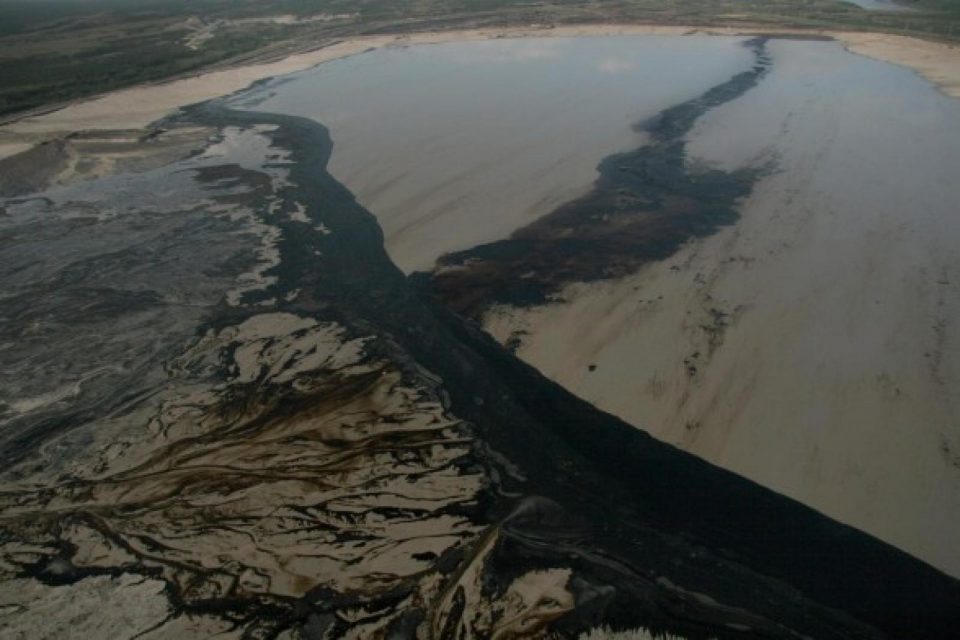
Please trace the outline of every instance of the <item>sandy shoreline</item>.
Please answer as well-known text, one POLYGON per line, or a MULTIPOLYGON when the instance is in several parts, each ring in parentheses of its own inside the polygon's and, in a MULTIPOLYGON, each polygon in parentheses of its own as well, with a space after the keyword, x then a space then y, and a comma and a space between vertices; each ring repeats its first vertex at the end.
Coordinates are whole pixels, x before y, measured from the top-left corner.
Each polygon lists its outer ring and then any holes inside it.
POLYGON ((562 37, 630 35, 748 35, 758 33, 832 37, 840 41, 852 52, 911 68, 952 97, 960 97, 960 48, 913 38, 877 33, 737 27, 706 28, 678 26, 597 24, 461 30, 393 35, 361 36, 324 45, 316 49, 290 55, 280 60, 200 73, 194 76, 157 84, 135 86, 71 104, 61 109, 27 117, 0 126, 0 158, 11 156, 41 141, 85 130, 141 129, 180 107, 236 92, 259 80, 304 70, 322 63, 383 47, 511 37, 562 37))

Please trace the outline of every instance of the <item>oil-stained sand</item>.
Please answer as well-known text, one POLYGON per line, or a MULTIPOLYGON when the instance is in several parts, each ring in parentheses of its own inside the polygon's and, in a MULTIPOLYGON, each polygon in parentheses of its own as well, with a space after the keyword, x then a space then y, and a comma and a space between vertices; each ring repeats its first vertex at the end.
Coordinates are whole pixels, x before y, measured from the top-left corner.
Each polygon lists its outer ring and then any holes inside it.
POLYGON ((433 273, 416 276, 435 297, 464 316, 478 318, 493 304, 527 305, 542 303, 567 283, 615 278, 635 271, 642 264, 671 255, 690 237, 707 235, 736 219, 735 203, 749 193, 758 171, 692 171, 686 166, 684 137, 703 114, 753 89, 770 68, 764 37, 742 43, 754 56, 753 66, 693 98, 673 106, 634 126, 646 139, 641 148, 607 157, 598 167, 600 175, 589 192, 511 234, 509 238, 440 257, 433 273))
POLYGON ((757 88, 703 116, 689 138, 688 164, 726 170, 774 165, 741 208, 741 221, 713 237, 695 241, 671 258, 644 268, 637 275, 594 285, 574 284, 557 294, 564 301, 534 309, 499 308, 485 316, 485 326, 502 341, 520 345, 518 354, 569 389, 663 439, 802 500, 832 516, 872 532, 956 575, 960 568, 955 541, 960 534, 960 436, 956 421, 960 349, 956 342, 960 225, 956 210, 960 189, 953 177, 960 162, 960 107, 909 72, 845 53, 834 44, 772 41, 773 71, 757 88))

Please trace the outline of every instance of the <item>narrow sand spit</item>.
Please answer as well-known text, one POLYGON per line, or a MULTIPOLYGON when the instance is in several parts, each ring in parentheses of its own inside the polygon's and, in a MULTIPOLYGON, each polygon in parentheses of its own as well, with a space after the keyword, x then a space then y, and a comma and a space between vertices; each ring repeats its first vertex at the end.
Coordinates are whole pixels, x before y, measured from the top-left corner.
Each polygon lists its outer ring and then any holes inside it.
POLYGON ((133 87, 72 104, 62 109, 26 118, 0 127, 0 155, 13 153, 12 143, 24 144, 80 130, 142 128, 179 107, 235 92, 258 80, 302 70, 324 62, 381 47, 509 37, 558 37, 624 35, 677 35, 682 34, 743 35, 757 32, 835 37, 855 52, 914 69, 951 96, 960 97, 960 47, 893 35, 868 33, 728 27, 706 28, 677 26, 600 24, 572 26, 532 26, 523 28, 482 29, 359 37, 335 42, 317 49, 291 55, 281 60, 201 73, 195 76, 163 83, 133 87))

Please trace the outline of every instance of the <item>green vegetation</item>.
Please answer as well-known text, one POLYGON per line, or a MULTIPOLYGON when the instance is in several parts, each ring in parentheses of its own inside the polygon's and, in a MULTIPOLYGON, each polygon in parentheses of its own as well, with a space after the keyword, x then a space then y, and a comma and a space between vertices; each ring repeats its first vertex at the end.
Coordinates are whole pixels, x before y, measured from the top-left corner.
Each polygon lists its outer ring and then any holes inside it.
POLYGON ((614 21, 694 25, 746 25, 799 28, 835 28, 883 31, 951 41, 960 40, 960 0, 900 0, 916 10, 904 13, 869 12, 839 0, 557 0, 540 2, 513 0, 0 0, 0 117, 141 82, 161 80, 213 65, 281 53, 333 38, 362 33, 516 24, 614 21), (286 14, 302 17, 324 16, 322 20, 277 23, 264 19, 286 14))

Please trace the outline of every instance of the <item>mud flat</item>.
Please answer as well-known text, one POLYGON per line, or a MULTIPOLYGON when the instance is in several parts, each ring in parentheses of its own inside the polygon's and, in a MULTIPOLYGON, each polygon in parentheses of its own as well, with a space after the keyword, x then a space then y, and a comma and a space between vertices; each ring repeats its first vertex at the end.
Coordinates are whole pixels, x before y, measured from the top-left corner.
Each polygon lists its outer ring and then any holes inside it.
POLYGON ((863 9, 871 11, 887 11, 894 12, 911 11, 911 8, 896 3, 891 0, 844 0, 863 9))
POLYGON ((759 25, 755 28, 696 27, 617 24, 588 24, 584 25, 532 25, 528 27, 492 28, 414 33, 399 35, 360 36, 320 43, 304 43, 302 51, 267 61, 213 70, 168 82, 132 87, 74 103, 48 112, 21 117, 0 126, 0 157, 12 154, 30 145, 80 131, 144 128, 178 108, 240 90, 259 80, 306 69, 321 63, 373 49, 399 45, 444 43, 505 38, 532 38, 645 35, 689 35, 693 34, 731 36, 766 34, 796 34, 808 36, 834 37, 859 53, 905 66, 923 75, 949 95, 960 96, 960 47, 896 35, 822 30, 782 29, 759 25))
POLYGON ((495 306, 483 316, 485 327, 524 359, 582 397, 667 441, 809 504, 835 518, 863 528, 957 576, 960 560, 954 540, 960 535, 960 437, 956 425, 960 356, 956 322, 960 308, 960 223, 956 208, 960 191, 953 176, 960 165, 960 103, 941 96, 923 80, 901 69, 844 53, 838 44, 771 40, 772 72, 747 93, 704 114, 687 137, 687 164, 692 170, 735 171, 751 167, 765 171, 739 209, 740 220, 713 236, 692 240, 672 257, 643 267, 633 275, 603 282, 570 284, 556 293, 552 304, 530 308, 495 306))
POLYGON ((203 152, 137 173, 122 173, 3 199, 0 228, 3 282, 0 501, 0 631, 13 637, 52 638, 79 631, 92 638, 114 638, 122 629, 142 637, 315 638, 576 637, 597 627, 640 628, 698 638, 857 638, 948 637, 960 626, 960 583, 882 542, 661 442, 578 399, 512 355, 473 324, 420 296, 386 254, 377 220, 326 170, 333 144, 326 129, 311 120, 206 104, 162 125, 217 130, 203 152))

